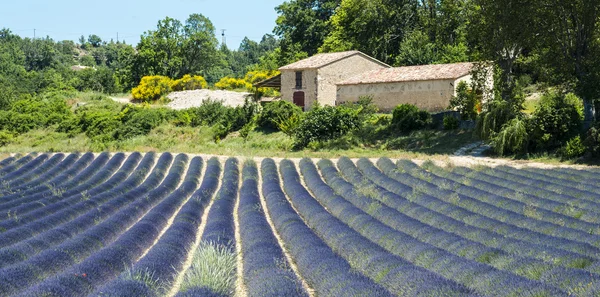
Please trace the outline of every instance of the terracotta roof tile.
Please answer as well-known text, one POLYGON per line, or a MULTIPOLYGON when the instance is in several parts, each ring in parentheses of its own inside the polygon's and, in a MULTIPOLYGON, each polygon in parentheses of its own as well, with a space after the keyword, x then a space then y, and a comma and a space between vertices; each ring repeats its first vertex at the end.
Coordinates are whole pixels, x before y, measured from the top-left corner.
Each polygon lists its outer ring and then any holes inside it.
POLYGON ((458 63, 454 64, 441 64, 387 68, 370 71, 357 75, 339 83, 336 85, 349 85, 375 83, 404 82, 409 81, 438 80, 449 79, 455 79, 467 75, 473 67, 474 63, 458 63))
POLYGON ((319 54, 296 62, 279 68, 281 70, 306 69, 313 69, 320 68, 329 64, 353 55, 358 54, 363 54, 359 51, 345 51, 347 52, 327 53, 319 54))

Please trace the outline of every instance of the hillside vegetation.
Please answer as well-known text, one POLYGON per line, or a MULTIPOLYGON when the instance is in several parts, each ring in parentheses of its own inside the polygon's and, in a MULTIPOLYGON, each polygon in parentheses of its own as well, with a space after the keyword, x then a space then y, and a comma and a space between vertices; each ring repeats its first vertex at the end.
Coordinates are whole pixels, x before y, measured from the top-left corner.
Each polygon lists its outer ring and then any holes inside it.
MULTIPOLYGON (((96 35, 83 36, 77 41, 54 41, 49 37, 32 39, 19 37, 6 28, 0 31, 0 111, 24 113, 20 105, 27 101, 40 105, 58 92, 93 91, 109 94, 130 92, 134 98, 152 103, 171 91, 204 88, 250 90, 255 100, 262 96, 277 96, 277 91, 268 89, 256 90, 250 84, 276 74, 278 67, 321 52, 359 50, 393 66, 472 61, 477 62, 473 83, 464 87, 449 108, 459 110, 464 120, 477 121, 476 136, 492 145, 495 154, 527 158, 543 155, 570 160, 600 157, 600 134, 595 112, 600 96, 600 34, 599 21, 600 5, 593 1, 577 0, 573 1, 539 0, 532 1, 454 0, 433 1, 291 0, 276 7, 278 17, 272 34, 267 34, 258 42, 245 38, 237 49, 229 49, 218 42, 212 22, 204 15, 193 13, 184 21, 168 17, 158 21, 156 28, 146 31, 137 45, 102 40, 96 35), (541 91, 548 90, 539 104, 524 111, 524 101, 532 87, 541 91), (492 64, 495 86, 493 90, 484 90, 478 74, 492 64), (480 103, 481 93, 491 91, 492 100, 480 103), (72 70, 72 65, 84 65, 86 69, 72 70)), ((325 107, 312 115, 335 121, 326 124, 336 129, 312 133, 292 132, 294 126, 309 128, 311 116, 282 123, 288 135, 293 136, 295 147, 316 147, 311 142, 335 141, 360 127, 341 109, 331 110, 325 107)), ((214 140, 223 140, 228 133, 239 131, 245 140, 255 125, 248 110, 239 110, 227 115, 228 123, 214 123, 214 140)), ((15 116, 0 128, 0 145, 7 144, 27 131, 58 124, 63 118, 36 118, 27 129, 18 124, 29 121, 22 117, 15 116)), ((113 139, 126 139, 143 131, 145 135, 159 124, 154 116, 145 127, 122 127, 118 137, 112 134, 113 139)), ((109 137, 89 132, 85 120, 66 132, 83 131, 95 144, 102 137, 109 142, 109 137)), ((110 118, 108 133, 115 127, 126 123, 122 115, 109 113, 116 110, 105 110, 104 119, 110 118)), ((348 148, 372 147, 371 143, 358 138, 348 148)), ((184 115, 175 126, 186 126, 187 120, 184 115)), ((172 113, 167 112, 159 117, 170 122, 172 113)), ((449 118, 445 127, 453 128, 458 125, 449 118)), ((196 126, 211 119, 196 119, 196 126)))

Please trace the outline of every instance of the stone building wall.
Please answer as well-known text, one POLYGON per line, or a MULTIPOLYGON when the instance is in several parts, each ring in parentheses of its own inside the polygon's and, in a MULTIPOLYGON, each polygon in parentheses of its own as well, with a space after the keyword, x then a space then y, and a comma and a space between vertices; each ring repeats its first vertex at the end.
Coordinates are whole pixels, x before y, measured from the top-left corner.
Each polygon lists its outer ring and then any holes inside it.
POLYGON ((321 104, 334 106, 336 103, 337 88, 336 84, 358 74, 382 68, 388 68, 381 64, 359 55, 354 55, 318 69, 318 94, 317 99, 321 104))
POLYGON ((317 69, 308 69, 304 70, 297 70, 302 72, 302 80, 303 80, 301 89, 296 89, 296 71, 292 70, 281 70, 281 93, 282 99, 286 101, 293 102, 293 95, 296 91, 300 91, 304 92, 305 96, 305 105, 307 109, 310 107, 317 98, 317 69))
POLYGON ((358 101, 359 97, 369 95, 373 96, 373 103, 379 107, 381 111, 390 111, 400 104, 413 104, 422 109, 432 112, 436 112, 446 110, 449 105, 450 100, 454 94, 457 80, 431 80, 427 81, 418 81, 368 84, 350 85, 341 85, 337 87, 337 103, 354 102, 358 101))

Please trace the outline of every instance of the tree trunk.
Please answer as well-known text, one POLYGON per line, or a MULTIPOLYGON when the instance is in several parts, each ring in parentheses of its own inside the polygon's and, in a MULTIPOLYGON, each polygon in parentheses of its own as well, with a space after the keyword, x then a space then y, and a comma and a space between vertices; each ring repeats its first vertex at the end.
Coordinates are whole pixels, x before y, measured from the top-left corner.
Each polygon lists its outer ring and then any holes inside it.
POLYGON ((595 115, 595 108, 593 102, 587 98, 583 98, 584 114, 584 129, 587 130, 592 126, 594 121, 595 115))

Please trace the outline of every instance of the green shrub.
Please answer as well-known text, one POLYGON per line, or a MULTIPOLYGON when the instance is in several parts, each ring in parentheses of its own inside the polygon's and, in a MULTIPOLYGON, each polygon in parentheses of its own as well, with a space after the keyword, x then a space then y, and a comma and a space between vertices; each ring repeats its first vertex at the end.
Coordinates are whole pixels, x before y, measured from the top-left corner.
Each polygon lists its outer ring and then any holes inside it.
POLYGON ((522 116, 522 112, 515 110, 514 105, 513 105, 506 101, 502 100, 493 100, 487 103, 486 110, 478 115, 477 119, 475 133, 477 135, 484 140, 488 140, 500 132, 506 123, 515 118, 522 116))
POLYGON ((298 148, 303 148, 312 142, 320 142, 337 139, 360 127, 362 123, 356 109, 353 109, 342 106, 334 107, 330 106, 320 107, 316 106, 311 111, 307 112, 294 133, 295 145, 298 148))
POLYGON ((450 101, 449 109, 457 110, 460 114, 462 120, 476 120, 477 114, 478 96, 471 90, 469 88, 467 82, 461 81, 458 85, 456 91, 457 95, 452 97, 450 101))
POLYGON ((255 130, 257 126, 257 121, 256 117, 246 123, 240 130, 240 135, 244 140, 244 142, 246 142, 251 132, 255 130))
POLYGON ((555 93, 548 93, 543 96, 533 114, 530 124, 530 136, 535 150, 540 151, 545 151, 555 149, 561 147, 569 140, 576 136, 580 131, 583 121, 583 117, 573 98, 569 98, 563 94, 555 93))
POLYGON ((121 122, 117 115, 111 112, 101 111, 99 112, 84 112, 81 116, 79 120, 79 125, 82 131, 90 138, 96 141, 100 141, 104 142, 113 139, 113 135, 116 130, 120 128, 121 122))
POLYGON ((299 114, 292 114, 290 117, 286 118, 281 117, 277 120, 277 124, 278 130, 282 132, 290 137, 293 137, 297 128, 298 128, 303 118, 303 114, 301 113, 299 114))
POLYGON ((220 121, 224 118, 228 108, 221 103, 223 102, 210 100, 204 100, 200 106, 188 109, 188 112, 191 118, 191 125, 195 127, 204 125, 206 126, 210 126, 214 125, 220 121))
POLYGON ((458 128, 460 124, 460 121, 455 117, 451 115, 445 115, 443 119, 443 124, 444 130, 453 130, 458 128))
POLYGON ((356 109, 357 113, 360 117, 362 121, 368 120, 376 114, 380 110, 373 102, 373 95, 364 95, 359 97, 359 100, 356 102, 346 103, 342 105, 347 108, 356 109))
POLYGON ((301 108, 292 103, 283 100, 273 101, 275 102, 266 103, 263 108, 257 123, 259 127, 264 128, 276 130, 280 130, 278 123, 283 119, 287 119, 302 114, 301 108))
POLYGON ((187 110, 174 110, 170 120, 171 121, 169 122, 178 127, 189 126, 191 125, 192 118, 191 117, 187 110))
POLYGON ((122 124, 114 133, 114 139, 125 139, 141 135, 146 135, 154 128, 158 126, 165 121, 167 121, 169 114, 167 110, 163 108, 126 108, 121 119, 122 124))
POLYGON ((580 136, 579 135, 569 140, 564 147, 560 149, 560 155, 564 158, 568 159, 572 159, 580 157, 585 153, 586 149, 586 147, 582 141, 580 136))
POLYGON ((397 131, 405 133, 415 130, 429 127, 432 123, 432 118, 429 112, 420 109, 416 106, 411 104, 401 104, 396 107, 393 111, 393 116, 392 121, 391 128, 397 131))
POLYGON ((4 146, 12 142, 14 138, 12 133, 9 132, 4 130, 0 130, 0 146, 4 146))
POLYGON ((213 139, 215 143, 218 143, 223 139, 229 134, 231 128, 230 125, 220 123, 214 126, 213 135, 213 139))
POLYGON ((529 139, 529 135, 527 129, 528 125, 526 120, 515 118, 505 124, 501 131, 491 138, 491 144, 495 151, 500 155, 506 155, 514 153, 519 154, 526 152, 529 139))
POLYGON ((24 133, 37 128, 46 127, 61 122, 72 114, 63 97, 57 94, 48 96, 31 98, 13 101, 8 111, 0 111, 0 130, 5 130, 17 133, 24 133))

